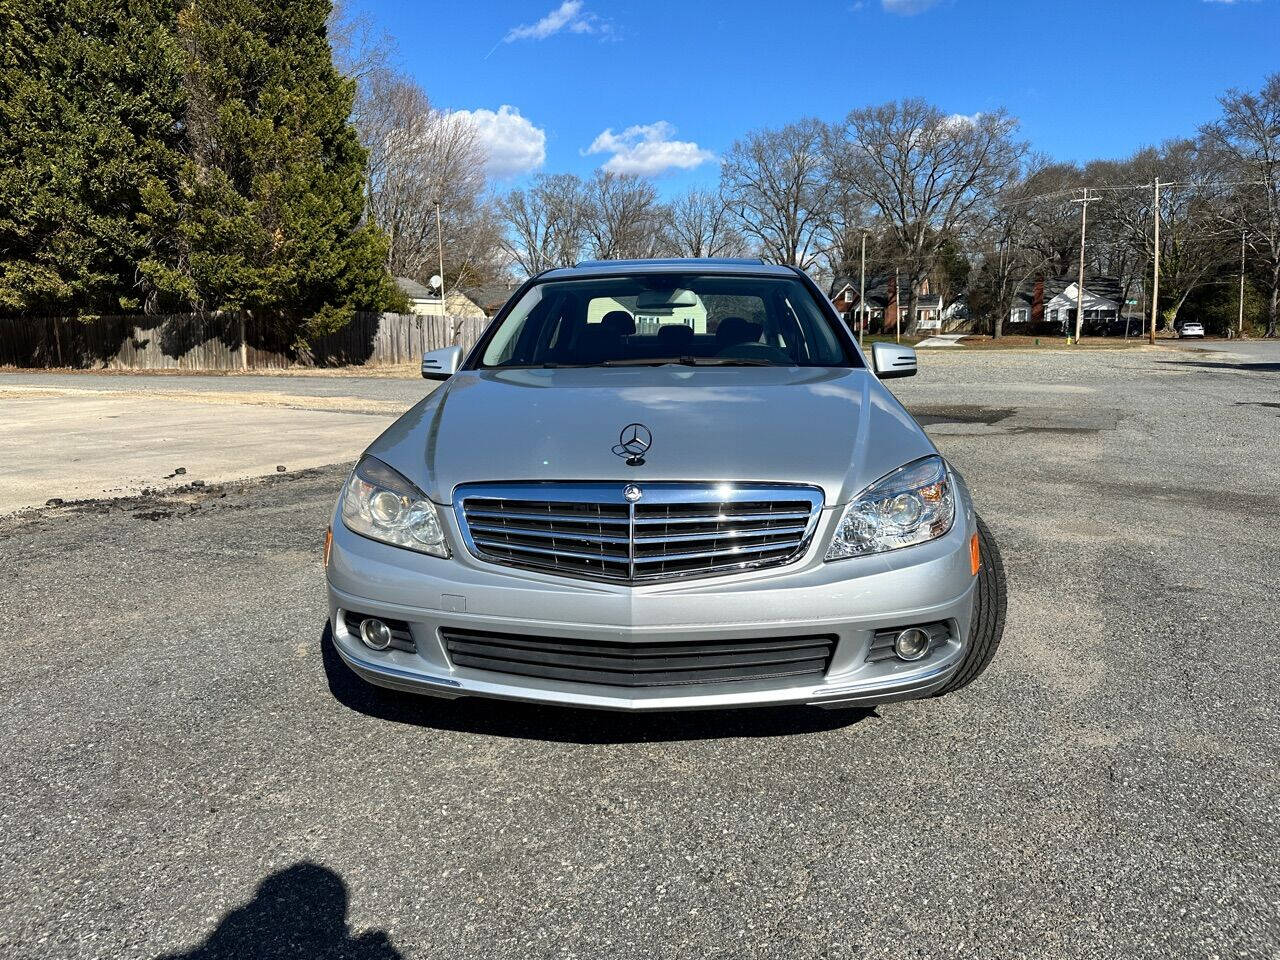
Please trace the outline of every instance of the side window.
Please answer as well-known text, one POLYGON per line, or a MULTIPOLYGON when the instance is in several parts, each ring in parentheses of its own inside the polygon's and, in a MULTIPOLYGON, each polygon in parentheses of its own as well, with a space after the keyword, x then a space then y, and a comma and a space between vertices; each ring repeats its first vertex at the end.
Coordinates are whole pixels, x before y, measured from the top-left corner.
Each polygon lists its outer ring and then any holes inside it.
POLYGON ((543 288, 539 285, 529 290, 513 309, 507 320, 498 330, 486 348, 484 362, 491 365, 501 365, 513 362, 522 345, 527 345, 530 340, 530 327, 536 325, 536 317, 543 306, 543 288))

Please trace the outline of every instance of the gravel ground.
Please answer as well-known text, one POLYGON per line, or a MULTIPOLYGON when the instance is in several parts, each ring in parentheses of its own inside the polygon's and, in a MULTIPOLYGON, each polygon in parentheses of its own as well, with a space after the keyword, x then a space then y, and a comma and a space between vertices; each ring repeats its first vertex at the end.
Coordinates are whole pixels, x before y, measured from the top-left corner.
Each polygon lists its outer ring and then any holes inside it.
POLYGON ((922 355, 922 375, 895 388, 965 475, 1006 556, 1010 596, 1008 632, 994 667, 970 688, 943 699, 845 713, 798 709, 634 717, 487 703, 374 696, 350 677, 325 643, 320 539, 343 466, 162 496, 71 505, 0 520, 0 614, 8 672, 0 681, 0 956, 9 957, 822 957, 1280 957, 1280 653, 1275 568, 1280 417, 1280 354, 1220 355, 1157 350, 922 355))

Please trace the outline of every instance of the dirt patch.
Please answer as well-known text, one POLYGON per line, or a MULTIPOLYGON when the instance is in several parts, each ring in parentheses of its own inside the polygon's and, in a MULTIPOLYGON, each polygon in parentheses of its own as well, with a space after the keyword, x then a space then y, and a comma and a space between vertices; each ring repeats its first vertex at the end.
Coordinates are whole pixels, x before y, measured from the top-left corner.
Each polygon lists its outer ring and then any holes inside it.
POLYGON ((990 426, 1005 420, 1016 412, 1013 408, 995 408, 977 405, 934 405, 932 406, 912 406, 909 410, 916 421, 922 426, 930 426, 955 423, 962 424, 980 424, 990 426))
POLYGON ((31 508, 0 517, 0 533, 53 521, 59 518, 86 515, 98 516, 113 515, 128 516, 138 520, 153 521, 167 520, 211 509, 244 510, 248 504, 228 500, 228 495, 241 494, 263 488, 274 488, 343 471, 344 466, 303 470, 220 484, 206 484, 199 481, 166 490, 145 490, 134 496, 67 500, 53 499, 47 506, 31 508))

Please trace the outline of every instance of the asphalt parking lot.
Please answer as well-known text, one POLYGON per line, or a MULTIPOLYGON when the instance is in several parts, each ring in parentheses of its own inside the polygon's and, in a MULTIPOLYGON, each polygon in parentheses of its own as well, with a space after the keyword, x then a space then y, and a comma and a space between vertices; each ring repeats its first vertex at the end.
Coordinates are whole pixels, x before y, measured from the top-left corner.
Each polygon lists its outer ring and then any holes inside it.
MULTIPOLYGON (((1264 343, 1239 350, 921 353, 921 375, 894 388, 964 475, 1003 550, 1009 578, 1009 622, 995 666, 971 687, 944 699, 841 712, 795 709, 640 716, 374 695, 344 671, 326 641, 320 543, 346 464, 17 513, 0 521, 0 639, 8 668, 0 678, 0 956, 17 958, 446 957, 1280 957, 1280 607, 1276 602, 1280 507, 1280 350, 1264 343)), ((363 416, 371 439, 394 405, 421 396, 422 382, 349 380, 327 393, 388 404, 363 416)), ((11 433, 6 458, 25 442, 11 433)))

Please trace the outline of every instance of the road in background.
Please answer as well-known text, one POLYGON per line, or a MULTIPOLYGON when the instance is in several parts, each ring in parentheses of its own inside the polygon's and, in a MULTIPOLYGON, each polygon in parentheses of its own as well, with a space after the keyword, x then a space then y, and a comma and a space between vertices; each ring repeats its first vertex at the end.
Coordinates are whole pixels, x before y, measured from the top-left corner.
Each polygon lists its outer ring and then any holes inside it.
POLYGON ((214 482, 265 475, 280 467, 295 470, 353 460, 388 424, 435 386, 423 380, 326 376, 130 376, 25 373, 0 375, 0 454, 7 466, 0 474, 0 514, 45 503, 54 498, 66 500, 129 495, 199 482, 214 482))
POLYGON ((793 709, 640 716, 379 695, 351 678, 325 640, 320 541, 345 467, 160 496, 77 505, 0 520, 0 646, 8 666, 0 681, 0 956, 101 957, 316 955, 336 939, 347 957, 1102 957, 1274 957, 1280 945, 1279 615, 1275 595, 1280 378, 1268 361, 1161 350, 1048 354, 952 351, 922 355, 921 375, 893 387, 963 473, 1004 551, 1011 597, 1005 643, 990 671, 965 691, 942 699, 845 712, 793 709))
POLYGON ((275 371, 245 374, 205 375, 198 374, 92 371, 72 372, 0 371, 0 396, 8 391, 27 388, 151 395, 220 394, 276 395, 287 397, 361 399, 402 403, 405 409, 430 392, 435 383, 417 377, 413 368, 380 368, 374 375, 360 375, 354 367, 310 374, 290 371, 275 371))
MULTIPOLYGON (((1206 362, 1216 362, 1233 359, 1239 362, 1280 364, 1280 340, 1209 340, 1189 339, 1169 341, 1168 345, 1184 351, 1209 353, 1206 362), (1220 354, 1229 354, 1229 357, 1216 356, 1220 354)), ((1274 369, 1270 372, 1278 372, 1274 369)))

